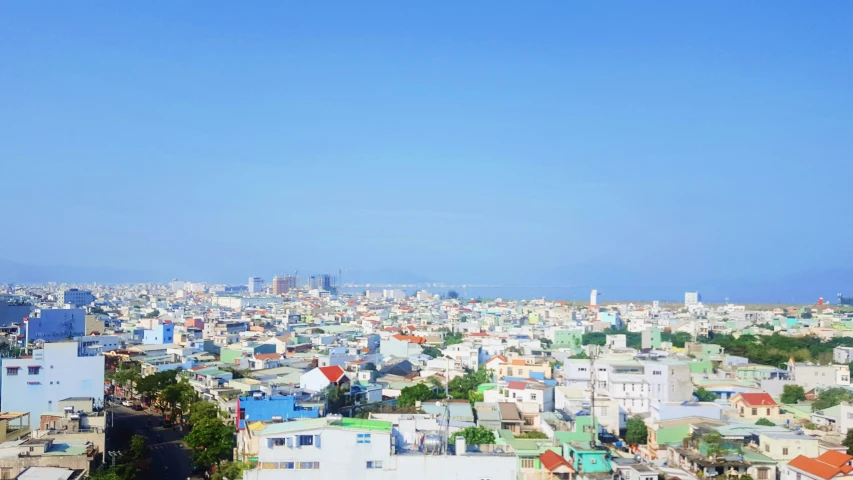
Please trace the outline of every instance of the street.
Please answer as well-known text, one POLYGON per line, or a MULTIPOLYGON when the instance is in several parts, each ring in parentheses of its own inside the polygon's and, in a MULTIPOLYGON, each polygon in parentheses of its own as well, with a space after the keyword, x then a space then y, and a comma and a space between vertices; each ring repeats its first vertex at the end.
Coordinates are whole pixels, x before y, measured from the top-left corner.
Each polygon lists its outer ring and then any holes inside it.
POLYGON ((136 411, 124 406, 115 406, 110 409, 114 412, 114 432, 128 431, 132 434, 139 434, 147 437, 151 455, 151 467, 148 472, 148 478, 170 480, 185 480, 191 476, 192 468, 190 451, 182 441, 183 433, 174 428, 165 428, 158 426, 163 416, 151 414, 147 411, 136 411), (151 423, 150 431, 146 429, 149 419, 151 423))

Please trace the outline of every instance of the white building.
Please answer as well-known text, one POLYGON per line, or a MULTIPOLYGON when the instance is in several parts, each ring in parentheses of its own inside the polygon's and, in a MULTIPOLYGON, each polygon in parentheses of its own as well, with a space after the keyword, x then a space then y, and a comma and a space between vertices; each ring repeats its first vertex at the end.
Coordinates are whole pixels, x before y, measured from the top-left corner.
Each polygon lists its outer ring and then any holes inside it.
POLYGON ((250 277, 248 281, 248 290, 250 294, 255 294, 262 293, 264 289, 264 280, 260 277, 250 277))
POLYGON ((95 298, 91 291, 87 290, 81 290, 74 288, 66 290, 63 295, 63 302, 74 307, 79 307, 88 305, 95 301, 95 298))
POLYGON ((2 359, 2 397, 0 397, 0 407, 4 411, 29 412, 32 418, 40 418, 42 413, 56 411, 61 400, 73 397, 93 397, 96 405, 102 405, 104 393, 104 356, 81 356, 78 351, 79 347, 77 342, 45 343, 44 348, 34 350, 31 358, 2 359))
POLYGON ((119 349, 120 341, 118 336, 114 335, 89 335, 78 338, 79 350, 80 356, 92 356, 119 349))
POLYGON ((598 297, 599 293, 597 289, 593 289, 591 292, 590 299, 590 305, 593 306, 597 306, 598 304, 598 297))
POLYGON ((701 301, 701 296, 699 292, 685 292, 685 298, 684 302, 686 307, 694 306, 698 305, 701 301))
POLYGON ((464 446, 464 441, 454 446, 457 455, 430 455, 425 449, 442 447, 441 436, 427 436, 422 432, 406 435, 398 433, 390 422, 344 418, 330 416, 323 418, 268 424, 264 429, 254 432, 259 438, 258 464, 256 469, 244 472, 243 480, 342 478, 350 480, 381 479, 433 480, 439 478, 466 480, 517 480, 518 459, 509 446, 483 445, 479 453, 464 446))
MULTIPOLYGON (((596 391, 608 393, 629 415, 648 412, 651 405, 658 402, 675 402, 692 400, 693 388, 689 366, 686 362, 667 360, 647 360, 639 361, 625 356, 612 356, 612 358, 603 357, 596 362, 596 391)), ((588 389, 591 383, 590 360, 570 359, 565 362, 563 370, 564 385, 571 388, 588 389)))

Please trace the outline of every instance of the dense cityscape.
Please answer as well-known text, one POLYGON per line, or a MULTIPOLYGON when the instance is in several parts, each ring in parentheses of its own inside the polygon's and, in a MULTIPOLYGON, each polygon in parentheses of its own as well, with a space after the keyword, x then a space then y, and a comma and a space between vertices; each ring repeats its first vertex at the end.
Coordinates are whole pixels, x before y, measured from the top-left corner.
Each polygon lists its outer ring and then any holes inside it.
POLYGON ((258 480, 284 478, 455 478, 522 479, 561 478, 630 480, 728 478, 760 480, 827 480, 853 471, 853 387, 849 378, 853 352, 853 307, 817 300, 813 305, 757 306, 703 303, 700 292, 685 292, 683 303, 607 303, 592 289, 588 302, 462 298, 456 291, 368 289, 360 294, 338 293, 333 275, 283 275, 269 279, 250 277, 245 285, 220 285, 176 280, 166 284, 112 285, 6 285, 0 297, 0 326, 3 330, 1 418, 6 425, 0 459, 3 478, 181 479, 201 478, 258 480))

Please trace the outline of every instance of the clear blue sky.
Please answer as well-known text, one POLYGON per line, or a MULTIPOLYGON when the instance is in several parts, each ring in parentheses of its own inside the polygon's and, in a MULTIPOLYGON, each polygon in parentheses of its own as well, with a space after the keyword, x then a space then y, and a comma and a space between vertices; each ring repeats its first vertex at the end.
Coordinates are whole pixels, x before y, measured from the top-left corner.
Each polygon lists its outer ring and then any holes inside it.
POLYGON ((849 2, 250 2, 161 2, 5 2, 0 5, 0 193, 8 219, 0 236, 0 258, 40 265, 98 266, 150 270, 184 278, 231 281, 285 270, 398 269, 445 281, 559 281, 563 271, 598 271, 604 282, 626 270, 649 276, 649 282, 695 284, 708 281, 853 266, 850 211, 853 206, 853 5, 849 2))

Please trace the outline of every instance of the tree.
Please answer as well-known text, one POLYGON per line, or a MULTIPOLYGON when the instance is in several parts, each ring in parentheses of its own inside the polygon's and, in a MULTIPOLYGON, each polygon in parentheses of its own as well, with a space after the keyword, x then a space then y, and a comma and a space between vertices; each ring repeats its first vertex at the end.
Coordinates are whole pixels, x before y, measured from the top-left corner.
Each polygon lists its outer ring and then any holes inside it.
POLYGON ((458 299, 459 297, 459 293, 454 290, 449 290, 447 294, 447 298, 450 299, 458 299))
POLYGON ((163 390, 169 386, 177 383, 176 376, 176 372, 173 370, 167 370, 165 371, 157 372, 141 378, 137 383, 137 390, 140 395, 146 398, 157 398, 163 390))
POLYGON ((243 479, 243 471, 250 469, 250 465, 242 462, 226 462, 220 466, 212 476, 212 480, 222 480, 226 479, 235 480, 243 479))
POLYGON ((221 461, 230 456, 235 445, 234 435, 236 431, 233 426, 223 424, 218 418, 205 418, 193 426, 192 431, 183 439, 191 447, 193 455, 193 461, 195 465, 209 468, 214 465, 219 465, 221 461))
POLYGON ((338 413, 345 408, 351 406, 351 399, 349 392, 350 387, 348 383, 343 385, 331 385, 326 389, 327 397, 328 409, 330 413, 338 413))
POLYGON ((761 418, 757 420, 755 424, 757 425, 766 426, 775 426, 775 423, 765 418, 761 418))
POLYGON ((219 418, 219 409, 217 405, 210 402, 201 401, 191 404, 189 408, 190 412, 189 420, 193 425, 201 423, 203 420, 219 418))
POLYGON ((421 402, 434 399, 439 398, 432 389, 422 382, 413 386, 403 388, 400 395, 397 400, 397 405, 400 407, 410 407, 415 405, 417 401, 421 401, 421 402))
POLYGON ((628 444, 635 445, 643 445, 647 443, 648 435, 648 430, 642 418, 638 417, 632 417, 627 422, 627 430, 625 440, 628 444))
POLYGON ((520 355, 524 355, 524 351, 520 348, 515 346, 511 346, 506 349, 507 354, 511 352, 516 353, 520 355))
POLYGON ((446 346, 463 343, 463 334, 459 332, 450 332, 445 335, 444 346, 446 346))
POLYGON ((539 339, 540 343, 542 344, 544 348, 546 348, 550 349, 553 344, 553 342, 549 339, 544 337, 539 339))
POLYGON ((694 394, 699 401, 704 402, 711 402, 715 401, 718 397, 714 393, 709 391, 702 387, 701 387, 695 391, 694 394))
POLYGON ((495 436, 492 430, 482 426, 477 426, 473 427, 467 427, 461 430, 452 438, 450 438, 450 442, 454 444, 456 436, 461 436, 464 438, 467 445, 491 444, 495 444, 495 436))
POLYGON ((841 402, 853 400, 853 393, 841 387, 835 387, 822 391, 812 405, 814 411, 827 409, 840 404, 841 402))
POLYGON ((113 377, 115 383, 123 386, 127 386, 129 390, 129 394, 132 398, 134 391, 134 385, 142 378, 140 373, 142 368, 137 364, 131 364, 129 367, 122 364, 113 377))
POLYGON ((780 399, 781 403, 786 404, 795 404, 801 401, 806 399, 805 393, 803 387, 799 385, 784 385, 782 394, 780 399))
POLYGON ((142 317, 145 318, 154 318, 159 317, 160 313, 161 312, 157 309, 155 309, 151 312, 150 312, 142 317))
POLYGON ((361 369, 361 370, 368 371, 376 371, 377 369, 375 364, 371 362, 367 362, 361 369))
POLYGON ((723 442, 721 434, 717 432, 713 432, 705 435, 702 437, 702 441, 705 442, 707 450, 707 456, 712 458, 723 457, 728 453, 728 450, 723 442))
POLYGON ((161 393, 159 399, 163 404, 168 405, 169 409, 177 415, 182 415, 184 409, 186 409, 195 401, 196 395, 194 390, 187 381, 184 381, 167 386, 161 393))
POLYGON ((853 452, 853 429, 849 429, 843 442, 841 444, 848 448, 848 452, 853 452))
POLYGON ((490 383, 491 379, 491 375, 484 366, 480 366, 479 370, 466 372, 464 376, 458 376, 449 382, 448 387, 449 394, 453 399, 462 400, 470 400, 470 392, 476 392, 480 384, 490 383))
POLYGON ((579 353, 569 357, 571 359, 589 359, 589 358, 588 354, 584 351, 579 352, 579 353))
POLYGON ((431 346, 426 346, 428 347, 423 347, 422 352, 425 355, 427 355, 433 358, 439 358, 443 356, 443 353, 438 348, 431 346))
POLYGON ((540 431, 531 431, 527 432, 523 432, 515 436, 516 439, 547 439, 548 437, 546 434, 540 431))

